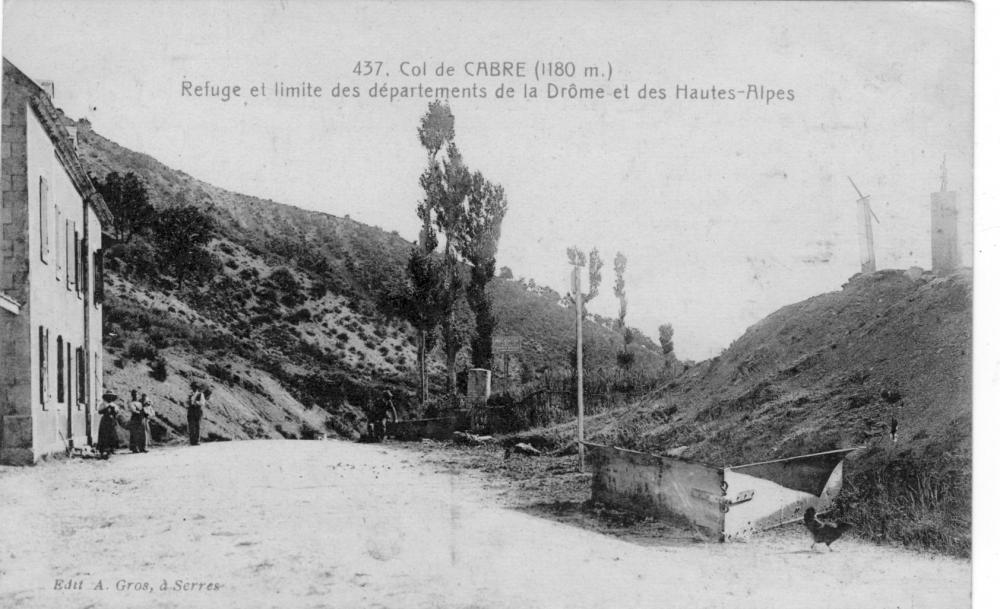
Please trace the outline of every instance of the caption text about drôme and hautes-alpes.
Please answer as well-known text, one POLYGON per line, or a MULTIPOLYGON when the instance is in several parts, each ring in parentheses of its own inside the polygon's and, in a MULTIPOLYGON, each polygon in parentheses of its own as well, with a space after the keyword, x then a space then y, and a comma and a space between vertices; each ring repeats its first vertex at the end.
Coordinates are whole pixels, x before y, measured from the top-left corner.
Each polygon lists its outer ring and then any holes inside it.
POLYGON ((553 100, 600 103, 605 102, 677 102, 754 103, 768 105, 793 103, 796 98, 795 90, 786 83, 730 82, 705 82, 657 77, 630 79, 617 76, 615 66, 610 62, 487 60, 462 61, 357 59, 345 63, 341 74, 328 80, 292 79, 273 79, 250 82, 228 82, 223 79, 185 78, 180 81, 180 94, 183 98, 214 100, 225 103, 270 100, 289 100, 330 99, 349 101, 377 100, 389 103, 409 99, 483 99, 534 102, 553 100))

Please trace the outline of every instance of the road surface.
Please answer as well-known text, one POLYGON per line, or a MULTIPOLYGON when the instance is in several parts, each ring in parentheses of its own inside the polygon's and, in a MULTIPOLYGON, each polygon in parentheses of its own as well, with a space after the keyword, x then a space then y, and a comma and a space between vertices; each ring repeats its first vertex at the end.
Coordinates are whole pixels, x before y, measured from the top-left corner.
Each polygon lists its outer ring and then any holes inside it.
POLYGON ((117 455, 109 461, 77 460, 46 463, 32 468, 0 468, 0 607, 56 609, 93 607, 470 608, 612 608, 651 607, 818 608, 969 607, 971 562, 873 546, 848 539, 838 543, 834 552, 810 552, 804 534, 767 535, 744 543, 646 547, 502 507, 495 493, 474 476, 442 471, 406 448, 330 441, 246 441, 158 449, 146 455, 117 455))

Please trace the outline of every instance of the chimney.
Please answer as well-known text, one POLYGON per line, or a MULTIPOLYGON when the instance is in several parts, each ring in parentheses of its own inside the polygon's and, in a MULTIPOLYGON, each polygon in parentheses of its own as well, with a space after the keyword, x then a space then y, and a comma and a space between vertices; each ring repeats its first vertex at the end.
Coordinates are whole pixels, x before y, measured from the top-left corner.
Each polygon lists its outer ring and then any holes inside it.
POLYGON ((54 82, 50 80, 40 80, 38 83, 40 87, 46 94, 50 100, 54 100, 54 82))

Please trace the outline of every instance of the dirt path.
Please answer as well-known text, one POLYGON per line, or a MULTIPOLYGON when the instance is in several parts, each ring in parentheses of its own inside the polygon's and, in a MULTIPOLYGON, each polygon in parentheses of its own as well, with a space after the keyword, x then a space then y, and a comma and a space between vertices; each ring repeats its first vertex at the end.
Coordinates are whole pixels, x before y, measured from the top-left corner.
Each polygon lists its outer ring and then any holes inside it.
POLYGON ((651 607, 853 607, 925 607, 938 609, 969 606, 970 563, 844 541, 833 553, 808 553, 808 542, 798 535, 768 536, 745 543, 647 547, 502 507, 497 489, 484 488, 481 478, 445 472, 417 452, 398 447, 329 442, 271 441, 223 443, 160 449, 148 455, 114 457, 110 462, 78 461, 45 464, 31 469, 0 468, 0 607, 76 608, 91 607, 510 607, 514 608, 651 607))

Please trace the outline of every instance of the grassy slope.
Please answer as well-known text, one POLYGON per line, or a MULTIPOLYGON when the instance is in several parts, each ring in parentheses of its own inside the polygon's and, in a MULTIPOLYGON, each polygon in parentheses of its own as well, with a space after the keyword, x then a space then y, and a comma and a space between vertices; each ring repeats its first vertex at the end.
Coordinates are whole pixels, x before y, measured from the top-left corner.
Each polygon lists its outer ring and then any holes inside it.
MULTIPOLYGON (((366 392, 389 388, 411 395, 416 384, 414 343, 409 325, 379 315, 373 297, 387 277, 402 270, 411 245, 399 236, 354 221, 223 190, 168 167, 148 156, 122 147, 88 129, 79 130, 80 154, 88 170, 99 178, 111 171, 136 173, 145 183, 156 208, 182 201, 196 204, 216 218, 218 233, 210 248, 221 263, 219 274, 204 288, 175 290, 168 280, 136 273, 130 265, 110 264, 108 275, 110 297, 106 309, 107 384, 120 394, 137 385, 159 397, 166 437, 177 437, 183 429, 183 412, 172 407, 182 400, 188 380, 203 379, 231 395, 231 408, 220 409, 222 419, 210 423, 209 431, 226 438, 273 437, 319 426, 343 435, 355 435, 362 424, 359 409, 366 392), (159 356, 168 377, 160 382, 150 375, 159 356)), ((492 288, 501 330, 523 335, 532 348, 525 360, 531 368, 564 366, 573 317, 553 300, 519 282, 496 280, 492 288)), ((620 337, 608 329, 588 322, 597 361, 612 362, 620 337)), ((443 359, 434 352, 431 369, 433 386, 443 389, 443 359)), ((656 367, 658 355, 646 347, 640 360, 656 367)))
MULTIPOLYGON (((596 417, 588 423, 588 436, 595 440, 659 453, 685 445, 684 456, 720 465, 744 463, 841 447, 862 446, 849 460, 846 490, 842 497, 842 509, 867 537, 905 542, 965 555, 970 548, 971 480, 971 384, 972 362, 971 271, 962 271, 943 278, 927 273, 911 278, 900 271, 882 271, 868 277, 856 276, 840 291, 821 295, 784 307, 752 327, 717 358, 700 363, 653 395, 626 409, 596 417), (889 426, 894 416, 899 422, 897 443, 889 439, 889 426), (899 393, 900 401, 892 403, 892 393, 899 393)), ((560 443, 573 435, 569 425, 541 432, 560 443)))

